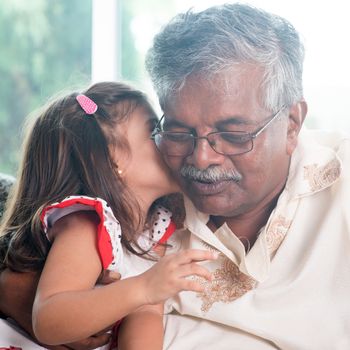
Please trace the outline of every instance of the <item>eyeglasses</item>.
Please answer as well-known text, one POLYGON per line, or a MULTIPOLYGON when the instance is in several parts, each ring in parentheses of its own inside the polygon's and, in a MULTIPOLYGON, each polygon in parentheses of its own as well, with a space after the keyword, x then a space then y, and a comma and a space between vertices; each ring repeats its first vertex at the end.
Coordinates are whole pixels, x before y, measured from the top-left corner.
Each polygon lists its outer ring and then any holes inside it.
POLYGON ((241 131, 231 131, 213 132, 209 133, 205 136, 194 136, 193 134, 185 132, 179 132, 163 131, 161 128, 161 123, 164 118, 164 114, 157 124, 151 136, 160 152, 163 154, 170 156, 188 156, 192 154, 196 146, 197 140, 202 139, 206 139, 213 150, 219 154, 232 156, 239 155, 250 152, 253 148, 253 140, 258 136, 279 116, 281 112, 286 106, 282 106, 275 114, 271 116, 269 120, 257 130, 252 133, 241 131))

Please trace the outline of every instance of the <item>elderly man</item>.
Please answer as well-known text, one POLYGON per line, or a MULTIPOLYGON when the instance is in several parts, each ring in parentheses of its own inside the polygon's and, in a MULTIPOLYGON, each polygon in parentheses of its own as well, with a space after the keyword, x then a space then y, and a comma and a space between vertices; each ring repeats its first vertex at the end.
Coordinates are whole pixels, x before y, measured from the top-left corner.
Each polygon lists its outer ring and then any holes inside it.
POLYGON ((166 329, 164 349, 299 349, 350 349, 350 305, 348 298, 350 291, 350 214, 347 203, 350 188, 349 173, 349 138, 337 134, 300 131, 307 111, 302 89, 303 48, 296 30, 284 19, 245 5, 233 4, 213 7, 198 13, 190 12, 176 16, 156 37, 147 57, 147 68, 155 86, 164 115, 152 136, 185 193, 186 220, 183 228, 173 240, 171 250, 191 247, 214 250, 220 253, 217 261, 204 263, 214 274, 212 282, 202 281, 206 291, 201 294, 185 292, 167 303, 166 329))
POLYGON ((307 111, 307 105, 303 98, 302 79, 303 48, 296 30, 284 19, 245 5, 231 4, 207 9, 199 13, 190 12, 176 16, 155 38, 147 58, 146 65, 157 92, 164 115, 153 137, 159 149, 187 195, 185 228, 181 237, 181 247, 207 248, 220 252, 220 259, 206 264, 216 278, 205 284, 204 294, 182 293, 168 305, 179 313, 217 322, 218 327, 202 321, 200 329, 187 319, 168 316, 166 345, 173 349, 266 349, 350 349, 350 231, 349 227, 350 211, 347 202, 350 188, 349 139, 340 135, 306 132, 299 133, 307 111), (186 322, 196 330, 190 333, 186 328, 186 322))

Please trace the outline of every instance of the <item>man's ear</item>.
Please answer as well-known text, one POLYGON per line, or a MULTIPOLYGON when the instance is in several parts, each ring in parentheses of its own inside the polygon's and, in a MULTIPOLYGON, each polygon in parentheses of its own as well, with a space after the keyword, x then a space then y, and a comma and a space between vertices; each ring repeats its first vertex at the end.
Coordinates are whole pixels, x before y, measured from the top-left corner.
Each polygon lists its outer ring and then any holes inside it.
POLYGON ((307 113, 307 108, 308 110, 307 104, 305 100, 302 100, 292 105, 289 111, 289 115, 287 135, 287 153, 291 156, 293 152, 297 145, 298 136, 303 123, 307 113))

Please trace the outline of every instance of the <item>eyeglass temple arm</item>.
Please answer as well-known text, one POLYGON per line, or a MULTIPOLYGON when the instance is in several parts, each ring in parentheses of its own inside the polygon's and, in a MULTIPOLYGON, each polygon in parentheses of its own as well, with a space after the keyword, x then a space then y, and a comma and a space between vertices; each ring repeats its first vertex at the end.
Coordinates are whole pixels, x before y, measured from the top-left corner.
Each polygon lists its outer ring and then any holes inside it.
POLYGON ((164 113, 157 123, 153 130, 151 134, 151 137, 155 137, 153 136, 158 132, 162 130, 161 125, 161 123, 164 118, 164 113))
POLYGON ((252 138, 255 138, 267 128, 279 115, 287 106, 285 105, 283 105, 273 116, 270 120, 257 131, 255 133, 251 134, 252 138))

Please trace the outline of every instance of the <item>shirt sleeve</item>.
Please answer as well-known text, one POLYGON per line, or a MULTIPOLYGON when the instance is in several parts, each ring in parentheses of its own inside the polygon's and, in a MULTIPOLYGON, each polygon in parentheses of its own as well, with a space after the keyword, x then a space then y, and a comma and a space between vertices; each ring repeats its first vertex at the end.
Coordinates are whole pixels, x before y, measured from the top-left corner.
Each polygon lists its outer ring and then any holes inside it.
POLYGON ((97 246, 102 265, 104 269, 117 270, 123 265, 123 251, 121 245, 121 228, 119 223, 108 204, 102 198, 93 198, 85 196, 69 196, 60 202, 54 203, 44 208, 41 215, 41 220, 44 232, 48 238, 48 231, 54 224, 59 219, 71 213, 79 211, 95 211, 99 217, 100 221, 97 228, 97 246))
POLYGON ((171 219, 172 215, 171 211, 164 207, 158 206, 156 209, 156 213, 157 217, 150 229, 143 232, 138 239, 138 243, 141 248, 145 250, 150 250, 154 248, 159 244, 163 244, 167 242, 170 237, 172 236, 176 229, 176 225, 171 219))
MULTIPOLYGON (((49 240, 52 237, 48 237, 48 231, 55 223, 59 219, 69 214, 80 211, 95 211, 99 217, 100 221, 97 228, 97 246, 103 269, 114 270, 120 271, 124 270, 124 254, 121 243, 122 231, 119 223, 106 201, 100 198, 93 198, 86 196, 70 196, 59 202, 54 203, 44 208, 41 215, 41 220, 44 232, 49 240)), ((147 251, 151 250, 158 244, 164 244, 174 232, 176 228, 175 224, 171 220, 172 213, 166 208, 159 206, 156 210, 157 217, 150 230, 143 232, 138 239, 138 243, 141 248, 147 251)))

